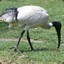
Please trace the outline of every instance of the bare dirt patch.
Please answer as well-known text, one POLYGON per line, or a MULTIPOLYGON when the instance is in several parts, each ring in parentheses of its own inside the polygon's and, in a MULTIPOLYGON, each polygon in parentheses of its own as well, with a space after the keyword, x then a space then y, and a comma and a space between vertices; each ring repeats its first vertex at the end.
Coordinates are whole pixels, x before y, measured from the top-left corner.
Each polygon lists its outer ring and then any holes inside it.
POLYGON ((8 62, 10 61, 5 60, 2 58, 0 58, 0 64, 18 64, 14 62, 8 62))
POLYGON ((8 64, 8 62, 1 58, 0 59, 0 64, 8 64))
MULTIPOLYGON (((18 41, 18 39, 16 38, 12 39, 8 38, 9 39, 1 38, 0 41, 18 41)), ((44 41, 39 40, 35 40, 31 39, 32 42, 38 43, 42 43, 44 41)), ((29 42, 27 40, 22 38, 21 42, 22 41, 25 42, 29 42)))

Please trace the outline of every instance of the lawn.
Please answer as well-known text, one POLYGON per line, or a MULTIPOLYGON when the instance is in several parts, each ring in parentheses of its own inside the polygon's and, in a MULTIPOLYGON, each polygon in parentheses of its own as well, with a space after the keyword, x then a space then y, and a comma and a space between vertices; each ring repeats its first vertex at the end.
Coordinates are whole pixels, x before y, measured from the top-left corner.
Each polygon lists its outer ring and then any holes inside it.
POLYGON ((48 12, 50 16, 49 21, 50 22, 54 20, 58 20, 62 23, 61 38, 61 44, 60 49, 57 49, 57 43, 58 45, 57 40, 57 36, 56 32, 54 28, 49 29, 51 30, 46 30, 39 27, 34 29, 30 29, 30 35, 32 42, 33 48, 34 46, 35 51, 31 51, 28 43, 26 40, 26 32, 19 46, 19 50, 22 52, 14 52, 14 50, 12 49, 10 50, 9 48, 15 45, 17 42, 19 36, 22 31, 22 28, 18 27, 19 26, 14 26, 13 29, 9 29, 8 27, 8 23, 3 23, 5 22, 0 23, 0 63, 3 64, 63 64, 64 62, 64 33, 63 35, 64 31, 64 2, 63 2, 60 0, 15 0, 17 1, 10 0, 12 1, 8 0, 2 0, 0 3, 0 13, 6 9, 7 8, 14 7, 18 7, 26 5, 35 5, 40 6, 46 9, 48 12), (2 40, 3 38, 3 42, 2 40), (7 39, 9 40, 6 40, 7 39))

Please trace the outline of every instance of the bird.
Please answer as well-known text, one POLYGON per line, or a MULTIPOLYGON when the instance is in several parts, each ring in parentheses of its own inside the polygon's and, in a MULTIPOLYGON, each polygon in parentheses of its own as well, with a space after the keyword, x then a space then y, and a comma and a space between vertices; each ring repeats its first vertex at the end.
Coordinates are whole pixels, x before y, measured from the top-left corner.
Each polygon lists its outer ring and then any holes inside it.
POLYGON ((50 16, 49 15, 47 10, 42 7, 38 6, 30 5, 26 5, 28 6, 24 6, 13 8, 8 8, 5 10, 6 11, 1 14, 0 15, 0 22, 4 21, 5 22, 9 23, 9 28, 11 28, 15 22, 16 24, 17 22, 18 26, 19 26, 24 29, 22 31, 21 33, 18 41, 15 46, 14 46, 10 48, 14 48, 15 51, 17 51, 19 46, 20 41, 22 38, 25 32, 27 32, 27 39, 29 43, 31 50, 35 50, 34 49, 31 42, 29 33, 29 29, 37 28, 40 27, 46 29, 50 29, 51 27, 55 27, 56 33, 57 31, 58 41, 58 49, 60 47, 61 39, 61 29, 62 25, 60 21, 56 20, 54 20, 50 22, 48 22, 50 16))

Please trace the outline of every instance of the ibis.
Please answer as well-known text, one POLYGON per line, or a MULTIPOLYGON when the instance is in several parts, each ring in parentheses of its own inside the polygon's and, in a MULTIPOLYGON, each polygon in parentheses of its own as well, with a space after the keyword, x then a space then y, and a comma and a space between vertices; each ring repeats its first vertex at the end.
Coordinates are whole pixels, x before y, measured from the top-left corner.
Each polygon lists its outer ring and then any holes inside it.
POLYGON ((24 6, 16 8, 11 8, 4 10, 6 11, 1 14, 0 15, 0 22, 3 21, 9 23, 9 27, 10 29, 13 25, 13 23, 17 23, 22 29, 23 27, 23 31, 22 31, 18 41, 14 47, 11 47, 15 49, 13 50, 18 50, 18 48, 20 41, 23 36, 26 31, 27 33, 27 39, 29 43, 31 50, 35 50, 34 49, 30 40, 29 31, 29 29, 34 28, 40 27, 46 29, 50 29, 51 27, 55 27, 56 33, 57 31, 58 41, 58 49, 60 47, 61 37, 61 26, 62 26, 60 21, 57 21, 53 20, 52 22, 48 22, 49 18, 49 15, 46 9, 43 8, 38 6, 28 5, 29 6, 24 6))

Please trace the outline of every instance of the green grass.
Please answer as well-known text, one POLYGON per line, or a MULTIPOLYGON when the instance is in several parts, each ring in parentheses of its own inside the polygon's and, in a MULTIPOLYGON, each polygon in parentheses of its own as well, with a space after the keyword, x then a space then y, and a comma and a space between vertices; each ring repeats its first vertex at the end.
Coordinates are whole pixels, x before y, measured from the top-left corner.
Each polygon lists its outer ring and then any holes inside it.
MULTIPOLYGON (((33 62, 39 62, 37 64, 42 62, 43 64, 43 62, 46 63, 46 61, 49 62, 54 62, 52 63, 57 62, 63 62, 64 60, 64 49, 62 49, 62 47, 58 50, 56 49, 56 45, 51 45, 54 43, 45 43, 47 42, 43 43, 38 43, 38 46, 37 43, 32 43, 35 50, 36 51, 31 51, 29 46, 28 42, 24 42, 20 43, 19 49, 21 49, 19 50, 23 52, 17 53, 16 53, 12 50, 8 49, 11 47, 15 45, 17 43, 13 41, 9 42, 1 42, 0 45, 0 57, 4 58, 5 60, 5 57, 7 61, 12 62, 16 62, 17 63, 18 61, 18 64, 23 62, 24 64, 27 63, 27 64, 31 62, 31 60, 33 64, 33 62), (24 57, 23 58, 23 56, 24 56, 24 57)), ((34 63, 34 64, 35 64, 36 63, 34 63)))
MULTIPOLYGON (((39 27, 40 28, 34 29, 30 29, 30 35, 31 39, 37 40, 41 40, 43 42, 41 43, 32 43, 34 48, 35 48, 35 51, 31 51, 29 46, 28 42, 23 42, 23 40, 20 44, 19 49, 20 50, 24 51, 20 53, 16 52, 16 53, 12 50, 9 49, 9 47, 11 47, 15 45, 16 43, 16 41, 7 41, 3 42, 5 41, 0 41, 0 58, 1 58, 6 62, 8 62, 8 64, 12 64, 13 62, 17 64, 62 64, 60 63, 64 62, 64 3, 60 0, 16 0, 15 2, 12 0, 13 1, 8 0, 10 1, 6 0, 2 0, 2 2, 0 2, 0 13, 7 8, 13 7, 17 7, 27 5, 35 5, 43 7, 48 10, 49 16, 50 14, 49 22, 53 21, 54 20, 59 20, 62 24, 62 28, 61 33, 62 31, 61 38, 61 46, 59 50, 57 50, 57 43, 58 45, 57 41, 57 37, 56 32, 54 28, 49 29, 51 30, 46 30, 39 27), (26 57, 23 57, 24 56, 26 57)), ((17 26, 13 27, 13 29, 9 29, 8 26, 8 24, 6 23, 2 23, 4 22, 0 23, 0 39, 2 38, 6 39, 11 38, 9 39, 14 38, 18 38, 20 34, 22 31, 22 29, 21 28, 17 26)), ((26 39, 26 32, 23 38, 26 39)))

